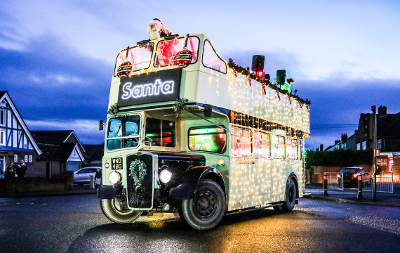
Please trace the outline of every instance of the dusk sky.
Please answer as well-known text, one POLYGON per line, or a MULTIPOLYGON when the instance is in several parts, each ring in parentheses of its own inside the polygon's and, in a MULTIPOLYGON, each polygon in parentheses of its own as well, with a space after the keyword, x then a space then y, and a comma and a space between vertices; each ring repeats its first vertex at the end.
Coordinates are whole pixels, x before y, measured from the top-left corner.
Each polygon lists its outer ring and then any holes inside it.
POLYGON ((116 55, 120 49, 148 38, 147 29, 149 22, 154 18, 158 18, 172 31, 179 34, 204 34, 209 38, 220 55, 226 60, 232 58, 236 64, 244 67, 251 66, 252 55, 258 54, 265 55, 265 72, 275 78, 277 69, 285 69, 295 81, 293 88, 301 98, 310 100, 311 137, 306 140, 306 148, 317 149, 321 143, 326 147, 333 144, 336 139, 340 139, 342 133, 354 134, 361 113, 369 113, 371 105, 386 105, 389 113, 400 113, 400 1, 339 0, 327 1, 310 0, 292 1, 171 1, 130 1, 126 0, 112 1, 49 1, 32 0, 28 1, 0 1, 0 90, 7 90, 22 117, 30 130, 74 130, 82 144, 99 144, 103 142, 104 131, 98 131, 98 120, 106 120, 109 90, 116 55))

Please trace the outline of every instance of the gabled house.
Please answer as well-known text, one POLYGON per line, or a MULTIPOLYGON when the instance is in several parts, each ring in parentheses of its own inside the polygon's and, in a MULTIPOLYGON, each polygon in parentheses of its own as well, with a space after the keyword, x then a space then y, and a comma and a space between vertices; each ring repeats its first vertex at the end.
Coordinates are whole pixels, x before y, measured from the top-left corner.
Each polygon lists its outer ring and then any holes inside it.
POLYGON ((87 167, 88 166, 101 166, 102 164, 102 158, 104 154, 104 143, 102 144, 98 144, 92 145, 94 144, 88 144, 84 145, 84 147, 86 151, 85 153, 86 159, 85 159, 87 167))
POLYGON ((61 175, 65 171, 75 171, 81 168, 85 161, 85 155, 84 157, 85 150, 73 130, 49 130, 45 131, 31 131, 32 135, 38 144, 44 151, 43 155, 39 156, 38 159, 46 168, 46 176, 56 176, 61 175))
POLYGON ((14 161, 15 165, 23 159, 27 165, 28 169, 25 176, 30 176, 36 172, 37 168, 35 165, 36 157, 42 154, 42 152, 30 132, 7 91, 0 91, 0 175, 4 172, 9 164, 14 161))
MULTIPOLYGON (((387 106, 379 106, 377 116, 376 114, 377 126, 377 147, 380 151, 380 155, 377 159, 377 163, 382 171, 393 172, 395 180, 398 181, 400 172, 400 112, 396 114, 387 114, 387 106)), ((356 132, 356 144, 357 150, 364 150, 370 148, 372 148, 373 130, 372 120, 373 114, 369 113, 367 114, 361 114, 359 122, 359 126, 356 132)))
MULTIPOLYGON (((380 106, 376 115, 377 131, 377 147, 380 151, 380 155, 377 158, 377 165, 379 165, 382 172, 393 172, 394 181, 400 181, 400 112, 396 114, 387 114, 387 107, 383 106, 380 106)), ((359 121, 358 128, 353 135, 349 137, 342 135, 342 141, 336 141, 335 145, 329 147, 325 151, 330 151, 342 148, 346 149, 361 150, 373 149, 373 113, 361 113, 359 121)))

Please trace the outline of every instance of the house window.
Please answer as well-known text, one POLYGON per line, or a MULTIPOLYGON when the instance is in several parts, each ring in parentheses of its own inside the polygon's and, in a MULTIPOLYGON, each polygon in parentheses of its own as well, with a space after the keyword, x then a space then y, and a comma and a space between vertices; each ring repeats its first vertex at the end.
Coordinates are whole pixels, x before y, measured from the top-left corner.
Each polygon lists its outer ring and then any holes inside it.
POLYGON ((14 154, 14 162, 18 162, 18 155, 16 154, 14 154))
POLYGON ((366 150, 367 148, 367 142, 365 141, 363 142, 362 143, 362 150, 366 150))
POLYGON ((29 155, 29 163, 33 162, 32 161, 32 155, 29 155))
POLYGON ((357 143, 356 146, 356 150, 360 150, 360 145, 361 147, 360 143, 357 143))
POLYGON ((24 158, 25 163, 29 162, 28 161, 28 155, 25 155, 24 158))
POLYGON ((5 145, 6 143, 5 138, 6 140, 5 131, 1 130, 0 133, 0 145, 5 145))
POLYGON ((381 149, 382 147, 382 139, 378 139, 380 140, 377 140, 377 149, 381 149))
POLYGON ((5 125, 5 111, 4 110, 0 110, 0 125, 3 125, 1 126, 5 125))

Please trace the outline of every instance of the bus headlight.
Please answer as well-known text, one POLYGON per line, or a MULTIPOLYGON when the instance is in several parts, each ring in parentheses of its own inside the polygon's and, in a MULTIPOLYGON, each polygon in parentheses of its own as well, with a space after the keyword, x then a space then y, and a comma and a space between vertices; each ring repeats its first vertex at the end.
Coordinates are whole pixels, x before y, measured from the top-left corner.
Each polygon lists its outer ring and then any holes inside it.
POLYGON ((161 182, 165 184, 169 182, 171 180, 172 174, 169 170, 164 169, 164 170, 161 171, 159 175, 159 178, 161 182))
POLYGON ((115 184, 121 182, 121 177, 120 173, 119 173, 115 171, 114 171, 110 173, 109 177, 109 181, 113 184, 115 184))

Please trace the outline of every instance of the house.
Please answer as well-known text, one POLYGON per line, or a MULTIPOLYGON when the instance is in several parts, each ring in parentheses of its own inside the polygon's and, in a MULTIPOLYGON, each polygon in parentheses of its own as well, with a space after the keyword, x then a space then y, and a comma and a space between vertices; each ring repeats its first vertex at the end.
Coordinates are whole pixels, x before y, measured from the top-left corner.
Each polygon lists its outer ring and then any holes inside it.
MULTIPOLYGON (((377 147, 380 151, 380 155, 377 158, 377 164, 382 172, 393 172, 394 177, 394 181, 399 181, 400 169, 400 112, 396 114, 387 114, 387 106, 380 106, 376 115, 377 135, 377 147)), ((373 113, 361 113, 359 121, 358 128, 353 135, 347 138, 347 135, 342 135, 342 139, 325 150, 330 151, 337 149, 345 149, 362 150, 373 149, 373 140, 374 136, 373 121, 373 113)))
POLYGON ((103 144, 93 145, 88 144, 84 145, 83 145, 86 151, 85 153, 85 157, 86 165, 89 166, 101 166, 102 164, 102 159, 104 152, 104 142, 103 144))
POLYGON ((45 172, 46 176, 58 176, 62 175, 64 171, 76 171, 81 168, 82 168, 85 163, 85 150, 73 130, 47 130, 45 131, 31 131, 32 136, 38 144, 43 150, 43 154, 38 157, 38 161, 42 166, 46 168, 45 172))
MULTIPOLYGON (((377 159, 377 164, 383 172, 393 172, 395 181, 399 181, 400 169, 400 112, 396 114, 387 114, 387 106, 380 106, 376 115, 377 131, 377 147, 380 151, 380 155, 377 159)), ((373 148, 373 113, 360 114, 359 126, 356 135, 356 150, 364 150, 369 148, 373 148)))
POLYGON ((0 174, 2 174, 11 162, 17 163, 23 159, 27 165, 28 169, 25 176, 29 176, 35 173, 37 169, 35 164, 36 158, 42 154, 42 152, 30 132, 22 117, 18 111, 10 96, 7 91, 0 91, 0 174))
POLYGON ((347 149, 347 141, 348 139, 347 134, 342 134, 341 140, 335 140, 335 144, 330 146, 323 151, 332 151, 342 149, 346 150, 347 149))

